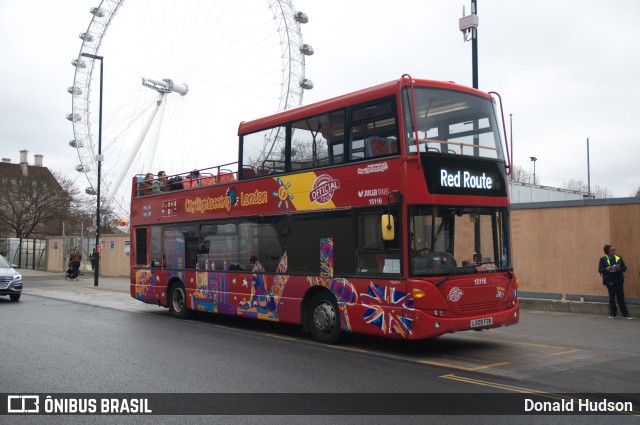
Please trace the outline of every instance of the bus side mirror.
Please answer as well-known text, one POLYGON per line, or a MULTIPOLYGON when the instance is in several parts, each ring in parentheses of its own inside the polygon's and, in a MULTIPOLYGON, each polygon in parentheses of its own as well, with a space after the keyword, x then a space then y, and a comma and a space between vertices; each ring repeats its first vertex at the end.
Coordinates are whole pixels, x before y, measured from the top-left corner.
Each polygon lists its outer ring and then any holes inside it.
POLYGON ((395 233, 394 220, 392 214, 383 214, 381 219, 381 223, 382 239, 385 241, 390 241, 395 239, 395 233))

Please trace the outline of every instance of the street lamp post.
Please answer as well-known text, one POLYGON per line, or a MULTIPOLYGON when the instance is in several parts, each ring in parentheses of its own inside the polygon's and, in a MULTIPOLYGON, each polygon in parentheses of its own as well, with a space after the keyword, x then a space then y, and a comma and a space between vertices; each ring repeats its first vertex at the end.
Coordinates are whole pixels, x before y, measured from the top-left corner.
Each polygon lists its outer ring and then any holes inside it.
POLYGON ((513 169, 514 171, 513 152, 513 136, 512 115, 514 114, 509 114, 510 120, 510 143, 511 149, 510 147, 510 152, 511 158, 510 156, 511 171, 510 169, 511 173, 510 177, 512 181, 513 180, 514 174, 513 169))
POLYGON ((94 286, 98 287, 99 281, 99 272, 101 252, 99 248, 100 238, 100 226, 101 222, 100 218, 101 190, 101 163, 103 159, 101 151, 102 133, 102 117, 103 95, 103 56, 86 53, 82 53, 81 56, 100 61, 100 88, 99 117, 98 144, 98 152, 96 159, 98 164, 97 175, 97 186, 96 190, 97 194, 96 226, 96 249, 97 257, 95 261, 94 276, 94 286))
POLYGON ((587 198, 591 200, 591 195, 590 191, 591 187, 590 170, 590 153, 589 142, 589 138, 587 138, 587 161, 588 181, 588 191, 587 198))
POLYGON ((536 164, 537 158, 532 156, 530 159, 533 163, 533 184, 535 187, 536 183, 536 164))

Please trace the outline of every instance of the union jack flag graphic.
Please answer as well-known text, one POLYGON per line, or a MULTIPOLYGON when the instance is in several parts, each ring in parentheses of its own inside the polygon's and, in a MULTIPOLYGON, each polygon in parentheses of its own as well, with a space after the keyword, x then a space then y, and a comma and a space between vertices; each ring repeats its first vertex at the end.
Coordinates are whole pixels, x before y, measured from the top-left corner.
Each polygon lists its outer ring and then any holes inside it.
POLYGON ((412 295, 399 291, 394 288, 386 287, 370 282, 367 294, 360 294, 362 303, 366 308, 363 318, 366 322, 379 327, 384 334, 395 334, 404 337, 412 333, 412 326, 413 318, 404 316, 403 313, 408 310, 413 310, 413 300, 412 295))

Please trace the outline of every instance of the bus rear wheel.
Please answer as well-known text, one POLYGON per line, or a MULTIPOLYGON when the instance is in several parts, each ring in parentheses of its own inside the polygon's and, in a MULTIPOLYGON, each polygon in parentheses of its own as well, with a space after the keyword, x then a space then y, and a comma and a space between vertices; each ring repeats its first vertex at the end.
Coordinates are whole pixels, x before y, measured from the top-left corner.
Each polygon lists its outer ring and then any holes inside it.
POLYGON ((337 342, 340 336, 340 320, 338 307, 334 298, 323 292, 319 292, 313 296, 310 303, 309 318, 309 323, 311 334, 315 340, 322 343, 331 344, 337 342))
POLYGON ((172 315, 177 318, 184 319, 188 318, 187 300, 185 288, 182 283, 176 283, 171 287, 169 304, 169 308, 172 315))

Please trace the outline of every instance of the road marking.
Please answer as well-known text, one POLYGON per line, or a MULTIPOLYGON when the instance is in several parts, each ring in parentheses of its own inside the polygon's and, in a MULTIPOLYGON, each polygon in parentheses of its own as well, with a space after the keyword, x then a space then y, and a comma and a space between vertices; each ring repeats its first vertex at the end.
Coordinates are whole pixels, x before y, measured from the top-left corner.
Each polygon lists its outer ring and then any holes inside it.
POLYGON ((548 356, 559 356, 561 355, 573 353, 581 351, 580 349, 572 349, 574 350, 570 350, 554 353, 548 354, 548 356))
POLYGON ((292 341, 299 341, 299 339, 298 338, 280 335, 267 332, 263 332, 264 335, 269 336, 275 338, 292 341))
POLYGON ((465 369, 471 371, 476 371, 486 369, 495 367, 508 365, 512 363, 509 362, 501 362, 497 363, 491 364, 469 368, 465 369))
POLYGON ((501 389, 514 392, 522 393, 539 394, 547 396, 553 396, 552 394, 548 394, 541 391, 534 390, 529 388, 519 387, 508 385, 500 384, 488 381, 484 381, 476 379, 463 377, 452 374, 448 374, 439 377, 446 379, 477 385, 501 389))
POLYGON ((450 363, 437 362, 425 360, 417 360, 418 363, 426 364, 431 365, 450 368, 459 370, 470 371, 475 371, 511 364, 510 362, 502 362, 472 367, 457 366, 450 363))
POLYGON ((565 349, 568 347, 549 345, 546 344, 532 343, 520 341, 511 341, 512 343, 517 344, 535 347, 542 348, 547 348, 556 350, 557 349, 565 349))
POLYGON ((456 366, 448 363, 436 362, 424 360, 417 360, 418 363, 431 365, 456 369, 461 370, 466 370, 466 367, 456 366))
MULTIPOLYGON (((371 351, 364 349, 360 349, 351 347, 347 347, 338 345, 332 345, 329 347, 346 351, 350 351, 362 353, 371 353, 371 351)), ((402 358, 390 355, 387 357, 394 358, 402 358)))

